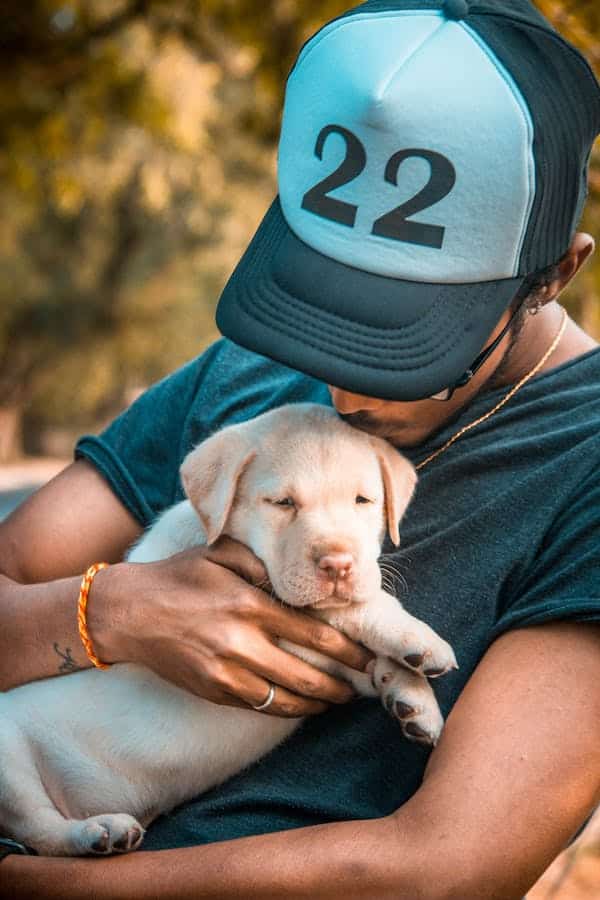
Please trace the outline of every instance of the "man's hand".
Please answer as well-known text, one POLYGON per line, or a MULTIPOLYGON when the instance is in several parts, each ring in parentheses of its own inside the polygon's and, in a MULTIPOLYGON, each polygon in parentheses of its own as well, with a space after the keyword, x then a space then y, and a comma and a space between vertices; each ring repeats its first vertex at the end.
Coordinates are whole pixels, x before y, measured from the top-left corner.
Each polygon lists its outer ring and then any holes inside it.
POLYGON ((197 548, 164 561, 145 564, 117 564, 142 530, 91 465, 79 460, 36 493, 0 525, 0 602, 3 612, 0 633, 0 691, 32 680, 64 673, 57 648, 68 651, 74 668, 90 666, 77 631, 75 605, 82 573, 94 562, 105 560, 116 564, 96 575, 88 608, 88 624, 95 649, 101 660, 143 663, 161 676, 216 703, 246 707, 263 703, 273 682, 278 689, 266 714, 295 717, 323 711, 328 703, 344 703, 353 696, 352 688, 277 647, 278 636, 319 651, 362 671, 373 655, 328 625, 284 606, 261 587, 270 590, 262 563, 242 545, 227 539, 210 548, 197 548))
POLYGON ((259 705, 267 698, 271 682, 277 687, 274 700, 265 713, 276 716, 297 717, 324 711, 329 703, 345 703, 355 695, 351 686, 321 671, 278 647, 278 637, 326 654, 355 669, 363 671, 373 655, 329 625, 283 605, 271 595, 267 575, 261 562, 243 545, 226 537, 210 548, 195 548, 154 563, 123 563, 97 574, 94 585, 99 602, 89 604, 88 622, 98 656, 108 662, 139 662, 169 681, 215 703, 244 707, 259 705), (123 613, 123 598, 127 598, 127 610, 123 613))

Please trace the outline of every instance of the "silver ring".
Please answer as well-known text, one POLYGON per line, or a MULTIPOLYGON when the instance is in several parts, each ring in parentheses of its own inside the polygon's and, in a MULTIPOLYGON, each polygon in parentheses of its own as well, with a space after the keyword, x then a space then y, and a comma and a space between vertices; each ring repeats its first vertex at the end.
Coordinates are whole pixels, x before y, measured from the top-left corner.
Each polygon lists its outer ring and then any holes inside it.
POLYGON ((253 709, 257 711, 261 711, 265 709, 270 706, 274 699, 275 695, 275 686, 270 683, 269 693, 266 700, 261 704, 256 706, 252 706, 253 709))

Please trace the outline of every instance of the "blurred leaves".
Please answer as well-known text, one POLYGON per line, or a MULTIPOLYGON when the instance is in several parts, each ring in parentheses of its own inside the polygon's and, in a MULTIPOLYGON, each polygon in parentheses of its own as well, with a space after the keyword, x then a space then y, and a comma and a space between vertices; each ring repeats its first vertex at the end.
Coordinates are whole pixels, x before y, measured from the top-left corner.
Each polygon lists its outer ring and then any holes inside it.
POLYGON ((129 388, 150 382, 195 354, 214 336, 213 311, 220 290, 274 191, 274 148, 257 133, 246 134, 238 121, 253 104, 254 87, 243 51, 231 43, 231 57, 238 60, 238 73, 226 72, 219 55, 229 53, 231 39, 212 22, 206 33, 196 16, 201 4, 103 0, 67 3, 37 0, 27 7, 4 3, 4 20, 10 23, 1 40, 0 72, 0 405, 19 404, 40 424, 88 421, 119 405, 129 388))
MULTIPOLYGON (((0 44, 0 407, 19 404, 37 424, 86 424, 117 409, 128 390, 156 379, 194 355, 214 337, 213 312, 220 291, 275 191, 275 156, 285 80, 300 46, 321 24, 348 8, 346 0, 277 0, 265 5, 252 0, 31 0, 26 4, 0 0, 3 26, 0 44)), ((582 48, 597 69, 600 64, 600 9, 595 1, 571 3, 539 0, 540 7, 566 36, 582 48)), ((574 293, 572 303, 591 327, 598 328, 596 302, 599 271, 591 268, 574 293)), ((599 218, 600 166, 594 156, 589 229, 599 218)))

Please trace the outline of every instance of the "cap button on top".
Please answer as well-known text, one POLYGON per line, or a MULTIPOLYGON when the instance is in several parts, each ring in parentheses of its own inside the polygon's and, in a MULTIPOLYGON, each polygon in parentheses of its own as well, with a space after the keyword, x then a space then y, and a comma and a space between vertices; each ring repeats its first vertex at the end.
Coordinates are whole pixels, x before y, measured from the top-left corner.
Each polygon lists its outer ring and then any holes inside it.
POLYGON ((469 13, 469 4, 468 0, 444 0, 443 7, 443 12, 448 19, 459 20, 465 18, 469 13))

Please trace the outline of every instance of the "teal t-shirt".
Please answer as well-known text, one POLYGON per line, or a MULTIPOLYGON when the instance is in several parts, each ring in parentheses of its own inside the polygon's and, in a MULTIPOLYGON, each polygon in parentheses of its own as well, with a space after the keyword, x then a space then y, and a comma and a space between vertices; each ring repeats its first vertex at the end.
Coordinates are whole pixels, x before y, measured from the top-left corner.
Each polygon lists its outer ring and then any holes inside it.
MULTIPOLYGON (((461 668, 433 684, 443 713, 447 715, 491 641, 508 630, 555 620, 600 621, 600 348, 557 368, 525 385, 504 408, 469 433, 422 470, 414 499, 401 526, 402 546, 397 552, 390 543, 383 548, 403 576, 398 581, 399 598, 409 611, 428 623, 453 645, 461 668)), ((288 741, 249 770, 151 825, 143 846, 148 850, 192 845, 331 821, 385 816, 403 804, 420 786, 429 751, 402 738, 399 728, 376 700, 362 699, 311 718, 288 741)), ((78 441, 76 456, 93 462, 140 524, 147 526, 166 507, 183 498, 177 470, 188 451, 214 431, 286 403, 309 401, 330 404, 327 386, 222 339, 201 356, 149 390, 99 437, 87 436, 78 441)), ((416 464, 444 443, 454 432, 491 409, 507 391, 503 388, 479 396, 457 421, 422 447, 405 452, 416 464)))

